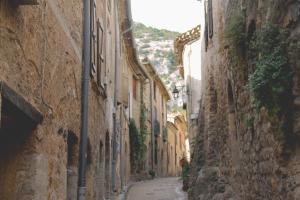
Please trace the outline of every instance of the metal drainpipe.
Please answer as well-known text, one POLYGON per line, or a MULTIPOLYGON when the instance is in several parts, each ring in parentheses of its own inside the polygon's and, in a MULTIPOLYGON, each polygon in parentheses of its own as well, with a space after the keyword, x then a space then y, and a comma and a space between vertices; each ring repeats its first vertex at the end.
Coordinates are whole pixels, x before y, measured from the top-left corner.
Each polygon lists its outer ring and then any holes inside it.
POLYGON ((90 32, 91 34, 90 25, 90 1, 84 0, 83 3, 84 8, 83 11, 83 60, 82 83, 81 106, 81 132, 80 136, 79 159, 78 177, 77 200, 85 200, 86 184, 85 176, 86 166, 87 141, 88 127, 88 99, 89 89, 90 67, 90 32))
POLYGON ((153 115, 154 117, 153 110, 153 80, 152 82, 150 78, 150 96, 151 112, 151 138, 152 152, 151 150, 152 161, 151 163, 152 171, 154 171, 154 160, 155 160, 154 156, 155 146, 154 129, 154 122, 153 115))
POLYGON ((118 60, 119 39, 118 35, 119 35, 117 31, 118 31, 118 16, 117 12, 118 6, 118 0, 115 0, 115 7, 114 11, 115 17, 115 60, 115 77, 114 84, 115 82, 114 97, 114 104, 113 123, 113 150, 112 169, 112 190, 115 191, 116 191, 116 160, 117 154, 116 150, 117 146, 117 120, 116 116, 117 108, 117 96, 119 91, 118 76, 119 71, 118 60))

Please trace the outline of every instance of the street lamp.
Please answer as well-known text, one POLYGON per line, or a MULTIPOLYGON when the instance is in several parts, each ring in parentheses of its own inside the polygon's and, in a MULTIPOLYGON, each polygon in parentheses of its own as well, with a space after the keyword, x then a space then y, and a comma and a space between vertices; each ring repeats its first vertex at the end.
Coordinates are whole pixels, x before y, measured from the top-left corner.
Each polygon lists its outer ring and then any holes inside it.
POLYGON ((174 99, 178 99, 179 95, 179 91, 176 86, 175 87, 172 92, 174 99))
POLYGON ((188 92, 185 88, 185 85, 180 85, 182 86, 175 86, 172 92, 174 99, 178 99, 179 98, 179 94, 182 93, 182 98, 184 95, 184 93, 188 94, 188 92))

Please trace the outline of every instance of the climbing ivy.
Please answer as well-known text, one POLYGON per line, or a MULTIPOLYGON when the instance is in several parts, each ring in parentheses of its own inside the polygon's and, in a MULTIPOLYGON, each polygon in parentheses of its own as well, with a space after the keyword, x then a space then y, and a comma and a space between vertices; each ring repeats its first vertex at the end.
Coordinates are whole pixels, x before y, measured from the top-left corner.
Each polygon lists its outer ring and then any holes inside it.
POLYGON ((256 68, 253 74, 249 78, 249 83, 248 85, 253 97, 253 102, 256 108, 260 109, 260 108, 264 107, 268 110, 269 116, 278 118, 281 123, 279 138, 285 138, 290 129, 289 120, 289 107, 291 99, 292 77, 292 71, 289 65, 287 54, 286 31, 280 29, 277 25, 271 24, 267 24, 256 32, 256 36, 251 43, 251 48, 256 54, 255 66, 256 68))
POLYGON ((141 83, 140 98, 141 98, 140 109, 140 120, 139 118, 140 125, 140 129, 137 128, 136 123, 134 119, 130 119, 129 129, 130 141, 130 154, 131 168, 134 173, 139 173, 144 168, 144 164, 147 147, 146 148, 145 142, 147 134, 146 121, 146 110, 145 105, 143 100, 144 96, 143 91, 143 87, 141 83))
POLYGON ((144 163, 146 159, 145 159, 147 148, 146 144, 145 143, 148 132, 147 133, 146 120, 147 116, 146 115, 146 107, 144 101, 144 91, 143 84, 141 84, 140 97, 141 97, 140 112, 140 125, 141 143, 141 157, 140 155, 141 160, 139 161, 140 163, 140 169, 143 169, 144 163))
POLYGON ((246 66, 244 61, 245 53, 247 45, 246 40, 246 18, 245 13, 240 7, 240 2, 236 0, 236 3, 232 5, 226 20, 227 21, 224 32, 224 43, 225 47, 228 51, 228 57, 230 61, 230 65, 233 76, 237 77, 239 73, 241 76, 242 74, 243 80, 247 79, 246 72, 246 66))
POLYGON ((244 49, 246 38, 246 23, 245 14, 240 8, 236 8, 234 7, 228 18, 228 23, 225 28, 224 35, 225 33, 225 44, 229 49, 229 50, 234 52, 231 53, 239 54, 240 50, 244 49))

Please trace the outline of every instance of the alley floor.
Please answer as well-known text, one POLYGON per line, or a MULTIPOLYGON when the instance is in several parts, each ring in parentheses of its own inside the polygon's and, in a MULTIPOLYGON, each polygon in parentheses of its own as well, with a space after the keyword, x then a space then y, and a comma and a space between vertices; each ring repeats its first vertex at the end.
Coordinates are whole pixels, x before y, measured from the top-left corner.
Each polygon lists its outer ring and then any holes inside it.
POLYGON ((173 178, 163 178, 155 179, 150 181, 140 182, 133 185, 129 191, 127 198, 127 200, 187 200, 187 195, 186 193, 182 191, 182 182, 179 177, 175 177, 173 178))

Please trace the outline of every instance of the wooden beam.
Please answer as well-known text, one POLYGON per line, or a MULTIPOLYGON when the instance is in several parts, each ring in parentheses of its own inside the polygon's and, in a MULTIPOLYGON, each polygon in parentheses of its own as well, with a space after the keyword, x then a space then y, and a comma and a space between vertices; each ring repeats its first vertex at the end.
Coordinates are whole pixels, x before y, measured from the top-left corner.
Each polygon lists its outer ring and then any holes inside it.
POLYGON ((30 118, 34 123, 38 124, 42 122, 43 120, 43 116, 41 112, 40 112, 33 106, 28 102, 20 95, 3 82, 0 81, 1 94, 1 98, 4 98, 10 102, 14 105, 22 112, 30 118))

